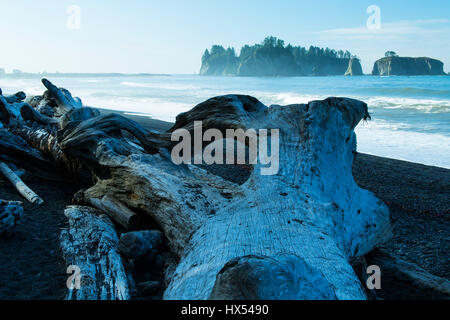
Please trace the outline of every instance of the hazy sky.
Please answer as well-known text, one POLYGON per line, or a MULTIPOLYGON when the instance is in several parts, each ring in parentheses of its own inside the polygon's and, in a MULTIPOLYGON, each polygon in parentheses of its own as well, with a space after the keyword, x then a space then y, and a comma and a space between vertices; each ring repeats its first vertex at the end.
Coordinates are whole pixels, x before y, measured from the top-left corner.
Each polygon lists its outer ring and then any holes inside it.
POLYGON ((446 0, 344 0, 276 0, 188 0, 181 1, 123 0, 0 0, 1 20, 0 66, 9 70, 14 68, 29 72, 56 71, 64 72, 185 73, 198 73, 200 66, 200 60, 204 49, 214 44, 233 46, 238 50, 243 44, 261 42, 265 36, 272 35, 284 39, 286 43, 305 46, 328 46, 335 49, 347 49, 361 58, 365 72, 370 72, 374 61, 390 49, 407 56, 430 56, 444 61, 446 71, 450 71, 450 1, 446 0), (366 22, 370 15, 366 11, 370 5, 378 5, 381 13, 381 29, 371 30, 367 28, 366 22), (80 29, 67 28, 68 19, 72 26, 76 25, 76 10, 69 14, 67 9, 74 4, 80 8, 80 29))

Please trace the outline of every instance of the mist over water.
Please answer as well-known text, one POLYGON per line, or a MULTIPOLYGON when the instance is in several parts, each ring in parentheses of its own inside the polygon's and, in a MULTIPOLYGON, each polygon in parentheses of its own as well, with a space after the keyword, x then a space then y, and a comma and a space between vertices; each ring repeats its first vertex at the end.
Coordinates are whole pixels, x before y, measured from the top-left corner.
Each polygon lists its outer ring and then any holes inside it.
MULTIPOLYGON (((348 97, 362 100, 367 103, 373 120, 361 123, 356 130, 358 137, 358 151, 365 153, 443 167, 450 168, 450 76, 398 77, 315 77, 269 78, 204 77, 193 75, 150 76, 114 76, 66 77, 62 76, 50 78, 56 84, 70 90, 74 96, 79 96, 85 105, 149 115, 154 118, 173 122, 177 114, 188 110, 200 102, 215 96, 234 93, 252 95, 266 105, 303 103, 332 96, 348 97)), ((42 93, 44 89, 38 78, 15 78, 0 78, 0 85, 5 95, 20 90, 32 95, 42 93)))

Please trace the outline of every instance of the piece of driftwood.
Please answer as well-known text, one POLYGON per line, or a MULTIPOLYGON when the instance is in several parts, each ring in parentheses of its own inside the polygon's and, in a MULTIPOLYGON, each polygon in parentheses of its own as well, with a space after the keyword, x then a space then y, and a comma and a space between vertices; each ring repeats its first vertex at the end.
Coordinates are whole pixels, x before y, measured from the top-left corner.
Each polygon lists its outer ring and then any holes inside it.
POLYGON ((54 100, 56 104, 55 112, 55 116, 60 116, 75 109, 82 108, 82 103, 81 99, 72 97, 71 93, 67 90, 63 88, 58 88, 54 85, 47 79, 42 79, 43 85, 47 88, 50 98, 54 100))
POLYGON ((8 124, 11 117, 14 117, 14 115, 12 111, 9 109, 11 109, 9 104, 5 98, 6 97, 4 97, 0 95, 0 122, 2 122, 6 124, 8 124))
POLYGON ((15 201, 8 201, 0 199, 0 236, 3 235, 15 227, 22 217, 23 215, 23 207, 21 202, 15 201))
POLYGON ((28 104, 24 104, 26 105, 23 105, 20 111, 21 115, 24 120, 32 121, 45 125, 56 125, 60 123, 59 119, 52 118, 42 114, 28 104))
MULTIPOLYGON (((266 107, 256 99, 248 96, 229 95, 210 99, 178 117, 174 128, 195 131, 194 121, 203 121, 203 129, 216 128, 222 131, 235 128, 248 129, 279 129, 279 141, 269 142, 272 146, 279 142, 279 157, 274 159, 280 167, 270 175, 261 175, 268 170, 261 160, 254 165, 248 180, 242 185, 234 184, 194 165, 177 165, 172 161, 171 154, 174 143, 167 139, 167 135, 148 132, 132 121, 116 115, 102 116, 66 123, 57 134, 34 128, 19 128, 14 131, 30 144, 68 166, 76 165, 89 167, 96 184, 83 193, 87 199, 102 199, 107 196, 120 202, 132 211, 149 214, 161 227, 172 251, 179 257, 179 263, 164 294, 165 299, 211 299, 222 298, 263 299, 269 297, 291 299, 366 299, 361 283, 350 265, 351 261, 368 253, 391 236, 388 208, 371 193, 358 187, 352 177, 351 169, 356 149, 355 127, 363 119, 368 118, 367 104, 359 101, 343 98, 334 98, 297 105, 266 107)), ((69 96, 47 82, 46 86, 60 101, 62 111, 69 109, 63 97, 69 96)))
POLYGON ((425 270, 412 263, 404 261, 393 256, 384 250, 377 249, 367 255, 366 259, 369 265, 375 265, 379 267, 381 271, 381 289, 376 291, 377 296, 390 300, 433 300, 450 300, 450 281, 446 279, 431 274, 425 270))
POLYGON ((0 171, 14 186, 17 190, 25 199, 34 204, 41 205, 44 201, 32 190, 22 181, 18 175, 7 166, 4 162, 0 162, 0 171))
POLYGON ((26 94, 24 92, 20 91, 15 94, 7 96, 5 96, 6 101, 10 104, 17 103, 17 102, 21 102, 26 99, 26 94))
POLYGON ((21 109, 24 106, 28 105, 28 103, 19 101, 15 102, 12 103, 8 102, 7 98, 0 96, 0 121, 8 123, 11 119, 12 118, 16 118, 20 117, 21 109))
POLYGON ((101 199, 95 198, 88 198, 84 201, 91 206, 100 210, 109 216, 113 220, 118 223, 126 229, 129 229, 136 226, 138 221, 138 216, 123 204, 111 197, 104 195, 101 199))
POLYGON ((125 271, 120 255, 117 251, 117 247, 119 239, 112 223, 106 215, 100 215, 94 209, 87 207, 75 206, 71 206, 65 209, 65 214, 69 222, 69 229, 61 231, 60 240, 62 253, 68 267, 72 266, 71 270, 79 271, 73 275, 73 281, 69 285, 68 300, 126 300, 130 299, 129 288, 125 271), (80 275, 79 279, 75 278, 80 275))

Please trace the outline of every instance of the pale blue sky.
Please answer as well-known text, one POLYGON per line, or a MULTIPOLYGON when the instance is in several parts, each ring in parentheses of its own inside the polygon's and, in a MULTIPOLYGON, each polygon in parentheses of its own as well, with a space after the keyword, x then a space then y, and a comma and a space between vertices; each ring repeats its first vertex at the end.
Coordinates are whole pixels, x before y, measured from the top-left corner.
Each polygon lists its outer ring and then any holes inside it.
POLYGON ((365 72, 370 72, 374 61, 383 55, 386 50, 393 50, 404 56, 429 56, 440 59, 446 64, 445 70, 450 72, 450 1, 446 0, 369 0, 322 0, 318 1, 304 0, 229 0, 225 1, 205 0, 178 1, 126 0, 0 0, 0 10, 2 14, 0 21, 1 40, 0 51, 0 66, 9 70, 15 68, 30 72, 55 71, 65 72, 184 73, 197 73, 200 67, 200 58, 205 48, 217 43, 239 49, 243 44, 259 42, 267 35, 277 36, 292 44, 326 46, 336 49, 347 49, 361 58, 365 72), (381 30, 367 30, 366 23, 369 16, 365 10, 371 5, 378 5, 381 10, 381 30), (81 8, 81 30, 69 30, 66 25, 68 18, 67 9, 72 4, 81 8))

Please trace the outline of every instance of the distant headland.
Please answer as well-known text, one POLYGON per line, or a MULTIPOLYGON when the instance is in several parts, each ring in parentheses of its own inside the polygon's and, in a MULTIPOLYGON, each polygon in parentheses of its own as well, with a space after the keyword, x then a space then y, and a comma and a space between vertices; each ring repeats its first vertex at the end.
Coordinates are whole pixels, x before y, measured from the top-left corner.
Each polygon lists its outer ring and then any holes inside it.
POLYGON ((321 48, 312 46, 308 49, 300 46, 285 45, 284 41, 275 37, 268 37, 260 44, 242 46, 239 57, 236 55, 234 47, 226 49, 219 45, 212 46, 211 50, 205 50, 202 58, 201 75, 229 76, 266 76, 270 77, 285 76, 315 76, 348 75, 362 75, 362 69, 358 58, 347 51, 338 51, 328 48, 321 48))

